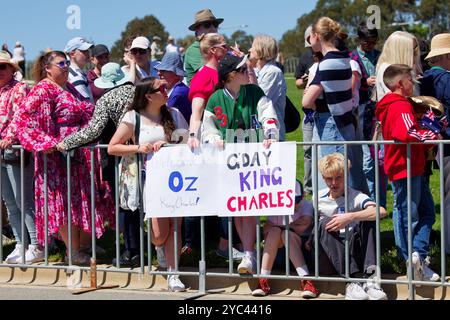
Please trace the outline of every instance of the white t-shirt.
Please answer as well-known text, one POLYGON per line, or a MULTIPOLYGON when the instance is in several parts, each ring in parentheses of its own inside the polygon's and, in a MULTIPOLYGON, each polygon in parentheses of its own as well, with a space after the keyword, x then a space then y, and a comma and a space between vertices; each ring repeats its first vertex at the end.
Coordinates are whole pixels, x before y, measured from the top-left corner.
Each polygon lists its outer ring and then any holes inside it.
MULTIPOLYGON (((335 214, 339 214, 341 212, 345 212, 345 196, 342 196, 337 199, 331 199, 329 196, 330 191, 328 187, 319 191, 318 208, 319 219, 322 219, 324 217, 331 217, 335 214)), ((365 209, 370 205, 376 206, 374 201, 367 195, 359 191, 349 188, 348 201, 348 212, 352 212, 361 211, 365 209)), ((348 225, 350 230, 357 223, 355 222, 348 225)), ((340 232, 344 231, 345 233, 345 229, 340 232)))
MULTIPOLYGON (((302 200, 298 209, 299 210, 295 210, 294 214, 291 216, 289 216, 289 223, 291 223, 299 219, 300 217, 307 216, 313 217, 314 215, 314 208, 312 202, 311 202, 307 200, 302 200)), ((285 216, 268 216, 267 219, 272 223, 275 225, 280 226, 284 226, 285 224, 285 216)))
MULTIPOLYGON (((167 138, 161 125, 154 125, 146 124, 145 117, 141 116, 139 140, 140 144, 150 143, 154 143, 160 141, 167 141, 167 138)), ((183 129, 188 130, 188 125, 186 121, 179 110, 175 108, 168 108, 171 113, 174 120, 176 129, 183 129)), ((136 112, 133 110, 127 112, 123 117, 121 122, 132 124, 134 128, 136 121, 136 112)))

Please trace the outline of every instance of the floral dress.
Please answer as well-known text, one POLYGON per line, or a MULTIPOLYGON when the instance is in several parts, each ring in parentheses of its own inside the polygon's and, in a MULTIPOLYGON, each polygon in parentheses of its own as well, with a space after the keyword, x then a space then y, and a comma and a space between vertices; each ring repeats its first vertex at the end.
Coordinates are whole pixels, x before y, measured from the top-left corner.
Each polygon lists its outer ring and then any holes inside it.
MULTIPOLYGON (((15 120, 17 127, 18 138, 25 149, 35 152, 35 196, 37 239, 42 244, 45 238, 45 220, 44 159, 42 151, 53 148, 64 138, 86 126, 92 115, 94 108, 92 104, 78 100, 69 92, 50 81, 44 79, 32 89, 20 108, 19 114, 15 120)), ((89 233, 91 232, 91 183, 90 174, 91 164, 90 149, 76 149, 71 160, 71 202, 72 224, 89 233)), ((55 235, 61 226, 68 224, 68 197, 66 156, 59 152, 55 151, 47 155, 48 207, 48 229, 49 235, 55 235)), ((95 227, 96 236, 99 237, 104 233, 107 222, 112 226, 114 222, 114 204, 112 199, 109 185, 102 179, 99 163, 99 153, 96 149, 94 166, 95 202, 95 227)))

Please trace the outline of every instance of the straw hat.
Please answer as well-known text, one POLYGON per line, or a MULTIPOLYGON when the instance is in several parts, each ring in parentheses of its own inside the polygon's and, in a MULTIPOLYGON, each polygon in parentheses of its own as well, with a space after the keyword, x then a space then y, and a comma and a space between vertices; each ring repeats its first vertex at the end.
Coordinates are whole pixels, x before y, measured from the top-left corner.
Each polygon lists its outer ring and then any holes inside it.
POLYGON ((11 59, 11 57, 8 52, 4 51, 0 51, 0 64, 8 64, 12 66, 15 72, 18 71, 20 71, 20 67, 11 59))
POLYGON ((431 50, 425 59, 426 60, 427 60, 433 57, 442 55, 450 53, 450 33, 442 33, 444 34, 439 34, 433 37, 432 39, 431 46, 431 50))
POLYGON ((210 9, 204 9, 196 13, 195 18, 195 22, 190 27, 189 25, 189 30, 194 31, 197 27, 200 24, 204 22, 213 22, 217 23, 218 26, 220 24, 225 20, 221 18, 216 18, 213 14, 210 9))

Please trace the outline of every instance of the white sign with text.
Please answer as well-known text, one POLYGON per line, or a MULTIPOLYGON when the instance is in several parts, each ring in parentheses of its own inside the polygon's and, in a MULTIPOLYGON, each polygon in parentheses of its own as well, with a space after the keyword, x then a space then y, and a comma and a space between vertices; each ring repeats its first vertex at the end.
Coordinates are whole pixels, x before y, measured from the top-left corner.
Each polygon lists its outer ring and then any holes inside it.
POLYGON ((212 146, 206 145, 194 153, 186 146, 167 147, 154 154, 149 154, 146 163, 146 178, 144 190, 144 210, 146 214, 146 219, 153 217, 210 216, 249 216, 290 215, 294 214, 295 196, 296 158, 296 142, 273 143, 269 149, 265 149, 261 143, 248 143, 226 144, 224 151, 212 146))

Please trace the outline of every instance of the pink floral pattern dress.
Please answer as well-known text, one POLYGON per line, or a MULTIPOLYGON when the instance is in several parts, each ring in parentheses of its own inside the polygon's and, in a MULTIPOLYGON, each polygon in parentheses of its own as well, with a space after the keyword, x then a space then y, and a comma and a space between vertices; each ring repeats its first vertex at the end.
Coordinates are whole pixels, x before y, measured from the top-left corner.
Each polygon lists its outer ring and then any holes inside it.
MULTIPOLYGON (((24 149, 35 152, 35 197, 37 240, 42 244, 45 240, 45 220, 44 159, 42 151, 53 148, 66 137, 86 126, 92 115, 94 106, 90 103, 77 100, 70 92, 66 91, 51 81, 44 79, 33 88, 21 106, 18 115, 13 121, 17 127, 18 137, 24 149)), ((71 162, 71 202, 72 224, 89 233, 91 232, 91 181, 90 176, 91 162, 89 149, 76 149, 71 162)), ((58 151, 47 154, 48 208, 48 229, 49 235, 54 235, 59 231, 59 227, 68 224, 67 173, 66 157, 58 151)), ((114 205, 109 184, 102 180, 99 162, 99 152, 98 148, 95 152, 94 174, 95 178, 95 233, 98 238, 104 233, 107 222, 109 222, 109 227, 113 227, 114 221, 114 205)))

